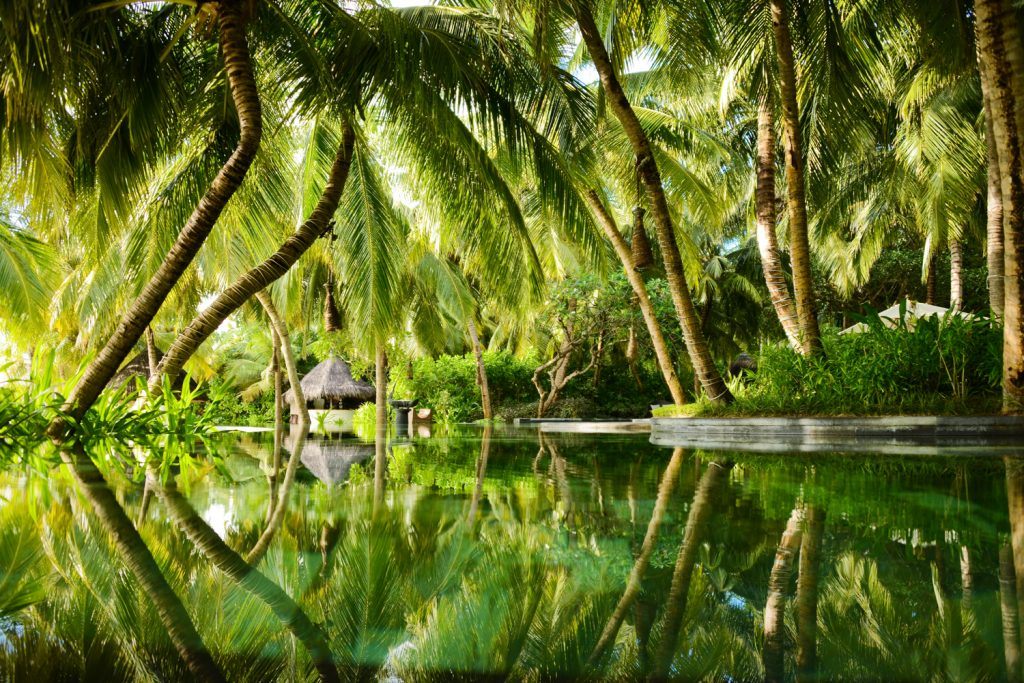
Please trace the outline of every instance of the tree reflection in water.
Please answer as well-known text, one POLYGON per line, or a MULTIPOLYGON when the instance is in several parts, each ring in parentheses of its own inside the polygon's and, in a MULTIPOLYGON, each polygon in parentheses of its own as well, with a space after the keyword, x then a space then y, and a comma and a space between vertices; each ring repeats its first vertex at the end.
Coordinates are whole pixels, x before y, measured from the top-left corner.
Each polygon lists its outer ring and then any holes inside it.
POLYGON ((303 439, 292 439, 284 460, 269 441, 243 451, 230 439, 202 458, 184 458, 171 477, 152 477, 144 487, 105 459, 66 454, 67 470, 36 471, 13 465, 0 475, 0 679, 212 679, 273 680, 392 677, 407 680, 465 677, 785 680, 971 678, 1019 680, 1024 546, 1024 464, 1017 456, 960 461, 841 456, 785 457, 659 449, 641 437, 544 434, 495 426, 442 438, 385 443, 344 482, 319 483, 300 463, 303 439))

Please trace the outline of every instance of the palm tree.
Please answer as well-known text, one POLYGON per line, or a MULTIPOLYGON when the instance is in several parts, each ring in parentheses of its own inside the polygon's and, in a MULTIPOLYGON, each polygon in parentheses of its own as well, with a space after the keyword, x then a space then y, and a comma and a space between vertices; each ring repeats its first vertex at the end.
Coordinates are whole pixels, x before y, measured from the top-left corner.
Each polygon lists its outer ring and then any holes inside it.
POLYGON ((1020 131, 1024 129, 1024 48, 1017 19, 1011 4, 1003 0, 979 0, 975 3, 977 40, 982 73, 988 76, 988 117, 992 122, 992 134, 999 162, 1003 216, 1004 268, 1003 339, 1003 412, 1016 414, 1024 412, 1024 208, 1019 206, 1024 196, 1024 176, 1021 172, 1024 162, 1021 158, 1020 131))
POLYGON ((644 279, 634 265, 631 250, 596 190, 590 189, 584 195, 597 221, 614 248, 635 296, 649 334, 658 364, 675 405, 685 404, 685 394, 678 378, 668 345, 656 316, 644 279))
POLYGON ((590 9, 582 0, 572 0, 572 11, 591 59, 597 70, 608 104, 628 136, 637 158, 637 169, 647 193, 673 300, 693 367, 711 401, 731 402, 732 397, 712 359, 705 340, 699 328, 699 321, 690 294, 660 173, 651 144, 623 89, 590 9))
MULTIPOLYGON (((239 118, 240 134, 234 152, 222 167, 179 234, 173 246, 139 296, 122 317, 120 325, 85 371, 75 388, 67 398, 64 412, 73 421, 81 418, 99 395, 156 314, 165 299, 194 258, 233 194, 241 184, 259 148, 262 131, 262 113, 254 79, 240 0, 232 0, 218 4, 217 19, 220 33, 219 40, 233 100, 239 118)), ((60 438, 68 425, 62 416, 51 423, 49 433, 60 438)))
POLYGON ((801 506, 794 508, 788 521, 777 549, 769 580, 767 600, 764 611, 764 634, 763 661, 766 681, 784 681, 785 607, 790 590, 791 577, 800 549, 804 520, 804 512, 801 506))
POLYGON ((800 127, 795 62, 789 28, 789 18, 785 0, 770 0, 773 31, 779 66, 779 86, 782 111, 784 157, 786 177, 790 247, 797 315, 800 323, 801 347, 806 356, 820 352, 821 345, 811 271, 804 172, 805 154, 800 127))

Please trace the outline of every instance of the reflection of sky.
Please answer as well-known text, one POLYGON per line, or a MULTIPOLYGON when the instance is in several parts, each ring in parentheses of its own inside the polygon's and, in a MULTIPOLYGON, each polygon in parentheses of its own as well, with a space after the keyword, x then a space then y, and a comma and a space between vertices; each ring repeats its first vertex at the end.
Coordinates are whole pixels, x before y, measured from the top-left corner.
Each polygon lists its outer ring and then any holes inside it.
POLYGON ((202 515, 203 520, 223 539, 226 538, 227 529, 232 516, 232 514, 228 507, 220 503, 213 503, 206 508, 202 515))

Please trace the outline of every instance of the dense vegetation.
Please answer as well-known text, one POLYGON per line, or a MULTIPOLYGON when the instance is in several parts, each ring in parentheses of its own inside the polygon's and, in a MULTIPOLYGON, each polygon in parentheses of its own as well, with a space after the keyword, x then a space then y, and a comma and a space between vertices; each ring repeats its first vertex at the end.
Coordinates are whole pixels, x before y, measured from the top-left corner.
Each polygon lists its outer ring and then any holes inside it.
MULTIPOLYGON (((343 356, 385 396, 415 397, 446 422, 526 416, 641 416, 651 404, 698 404, 688 411, 830 413, 1020 411, 1024 405, 1023 223, 1017 135, 1024 127, 1024 45, 1011 1, 900 3, 789 1, 478 2, 406 7, 361 3, 224 0, 213 4, 60 2, 15 2, 1 10, 5 39, 0 68, 0 314, 6 378, 24 381, 33 351, 53 350, 52 409, 23 423, 61 440, 90 422, 89 414, 125 363, 138 355, 152 402, 187 371, 225 399, 204 405, 216 420, 265 424, 274 417, 273 391, 329 355, 343 356), (974 318, 842 337, 835 330, 907 298, 945 306, 974 318), (741 381, 730 367, 743 352, 762 368, 741 381), (875 343, 884 350, 878 363, 865 361, 875 343)), ((31 392, 8 387, 5 400, 15 410, 32 410, 31 392)))

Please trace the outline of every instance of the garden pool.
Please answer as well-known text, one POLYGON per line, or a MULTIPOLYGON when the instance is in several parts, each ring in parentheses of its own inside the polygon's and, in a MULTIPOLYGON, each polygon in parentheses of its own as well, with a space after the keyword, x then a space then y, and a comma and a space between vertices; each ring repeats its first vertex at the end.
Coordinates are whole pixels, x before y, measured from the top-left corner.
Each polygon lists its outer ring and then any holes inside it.
POLYGON ((316 678, 411 680, 463 677, 753 680, 811 678, 856 680, 1003 679, 1019 676, 1024 592, 1024 456, 1005 450, 986 455, 927 457, 869 454, 764 454, 663 448, 643 434, 559 434, 499 426, 454 428, 445 436, 395 440, 385 449, 354 439, 285 439, 276 458, 270 436, 226 434, 148 476, 124 453, 97 458, 100 468, 21 459, 0 474, 0 680, 288 680, 316 678))

